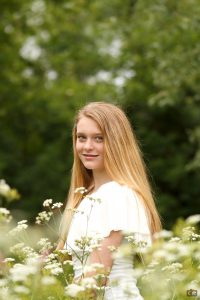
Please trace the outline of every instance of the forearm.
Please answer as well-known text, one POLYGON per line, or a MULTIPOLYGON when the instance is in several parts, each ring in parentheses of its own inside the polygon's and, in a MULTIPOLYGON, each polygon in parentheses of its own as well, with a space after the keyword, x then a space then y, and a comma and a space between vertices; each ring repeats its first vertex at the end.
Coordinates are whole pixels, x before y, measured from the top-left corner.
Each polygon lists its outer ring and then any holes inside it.
POLYGON ((109 236, 103 239, 98 249, 93 250, 89 258, 89 265, 91 266, 91 270, 87 271, 84 276, 99 278, 102 286, 107 284, 107 278, 112 268, 113 262, 113 258, 111 248, 118 248, 121 243, 123 237, 121 232, 119 231, 112 231, 109 236), (101 265, 100 269, 99 267, 93 270, 92 266, 96 266, 94 265, 101 265))

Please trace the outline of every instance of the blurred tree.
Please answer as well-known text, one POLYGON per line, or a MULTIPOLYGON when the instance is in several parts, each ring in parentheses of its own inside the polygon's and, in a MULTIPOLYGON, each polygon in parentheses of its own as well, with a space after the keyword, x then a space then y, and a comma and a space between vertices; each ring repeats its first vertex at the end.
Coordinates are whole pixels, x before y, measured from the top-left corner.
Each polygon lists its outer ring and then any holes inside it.
POLYGON ((198 39, 200 6, 197 0, 175 2, 171 0, 160 1, 156 0, 142 1, 127 0, 93 1, 80 0, 56 1, 50 0, 20 1, 1 1, 1 36, 0 111, 1 128, 0 135, 0 175, 4 178, 22 194, 22 201, 18 206, 29 212, 33 216, 41 207, 42 202, 46 197, 61 201, 66 198, 72 160, 71 137, 71 130, 74 113, 77 109, 88 101, 97 101, 101 100, 121 104, 128 113, 140 141, 146 161, 152 175, 158 205, 166 226, 170 226, 178 216, 186 216, 192 213, 196 213, 199 208, 198 199, 200 195, 199 180, 200 154, 199 93, 199 57, 200 45, 198 39))

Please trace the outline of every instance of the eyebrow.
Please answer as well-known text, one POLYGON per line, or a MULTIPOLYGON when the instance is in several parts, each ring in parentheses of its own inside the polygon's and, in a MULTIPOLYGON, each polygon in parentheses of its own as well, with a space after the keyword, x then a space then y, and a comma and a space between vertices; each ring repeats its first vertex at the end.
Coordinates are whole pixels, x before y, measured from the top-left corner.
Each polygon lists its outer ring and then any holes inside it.
MULTIPOLYGON (((78 134, 81 135, 79 134, 84 135, 88 135, 86 133, 82 132, 76 132, 77 136, 78 134)), ((99 132, 91 134, 94 135, 101 135, 102 137, 103 134, 99 132)))

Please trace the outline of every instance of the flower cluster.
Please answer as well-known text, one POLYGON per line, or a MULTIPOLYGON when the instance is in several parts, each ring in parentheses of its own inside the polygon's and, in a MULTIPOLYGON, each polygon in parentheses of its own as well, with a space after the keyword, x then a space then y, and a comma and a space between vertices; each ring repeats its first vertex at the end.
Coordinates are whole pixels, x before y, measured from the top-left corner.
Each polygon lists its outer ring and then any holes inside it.
POLYGON ((18 222, 16 227, 9 232, 9 234, 12 236, 16 236, 14 235, 18 234, 23 231, 27 229, 28 227, 27 220, 23 220, 18 222))
POLYGON ((4 198, 9 202, 16 200, 17 200, 21 197, 20 196, 17 190, 12 188, 8 185, 4 179, 1 179, 0 182, 0 196, 4 198))
POLYGON ((84 187, 79 187, 75 189, 75 194, 78 193, 82 194, 82 195, 88 192, 88 190, 84 187))
POLYGON ((46 207, 52 209, 61 208, 63 205, 63 203, 59 202, 53 203, 53 200, 51 199, 46 199, 43 203, 43 207, 46 207))
POLYGON ((38 216, 36 218, 36 224, 40 224, 38 225, 44 224, 49 222, 53 214, 53 212, 41 211, 43 212, 39 212, 38 216))
POLYGON ((53 200, 51 199, 46 199, 43 203, 44 208, 45 207, 48 207, 52 204, 53 200))
POLYGON ((3 207, 0 207, 0 224, 3 223, 9 223, 12 219, 12 217, 9 210, 3 207))
POLYGON ((48 238, 41 238, 37 243, 37 244, 39 247, 39 253, 47 253, 51 250, 53 249, 53 245, 52 244, 49 240, 48 238))
POLYGON ((94 249, 98 249, 100 247, 100 243, 102 239, 101 237, 97 237, 99 236, 97 235, 93 236, 82 236, 78 239, 75 240, 75 245, 78 249, 80 252, 80 250, 84 250, 85 253, 91 253, 94 249))
MULTIPOLYGON (((104 287, 102 283, 106 280, 108 275, 105 271, 103 264, 96 264, 88 265, 88 258, 91 252, 95 249, 100 250, 102 238, 98 235, 92 236, 88 233, 75 241, 75 249, 73 249, 73 253, 80 262, 79 271, 81 271, 81 275, 79 279, 72 277, 77 267, 70 258, 68 249, 54 250, 53 242, 50 237, 37 237, 37 242, 33 245, 23 242, 15 244, 13 237, 16 236, 20 241, 20 235, 26 234, 28 229, 32 238, 35 233, 35 227, 39 230, 42 228, 35 226, 28 226, 27 220, 18 221, 16 228, 10 230, 10 224, 6 221, 0 227, 0 236, 2 245, 6 244, 7 239, 7 232, 10 232, 12 242, 7 251, 3 250, 0 261, 0 299, 18 300, 41 299, 55 300, 58 299, 67 299, 102 300, 104 296, 105 291, 110 286, 104 287), (5 235, 4 242, 1 238, 5 235)), ((154 236, 154 244, 150 247, 147 242, 137 238, 137 234, 130 233, 124 237, 124 243, 117 249, 111 245, 109 248, 114 258, 132 258, 134 267, 132 275, 134 279, 137 279, 137 284, 144 299, 153 300, 186 299, 188 291, 193 290, 198 296, 200 292, 200 235, 198 226, 199 220, 199 215, 189 216, 184 222, 175 224, 173 231, 164 230, 154 236)), ((51 210, 39 213, 36 219, 36 223, 41 224, 48 223, 53 215, 53 208, 61 208, 61 204, 53 204, 52 199, 46 199, 43 206, 51 210)), ((0 221, 4 219, 11 218, 10 212, 4 208, 0 208, 0 221)), ((123 288, 127 299, 134 297, 134 291, 128 285, 123 288)), ((99 200, 91 197, 89 200, 99 202, 99 200)), ((75 210, 74 212, 82 212, 75 210)))

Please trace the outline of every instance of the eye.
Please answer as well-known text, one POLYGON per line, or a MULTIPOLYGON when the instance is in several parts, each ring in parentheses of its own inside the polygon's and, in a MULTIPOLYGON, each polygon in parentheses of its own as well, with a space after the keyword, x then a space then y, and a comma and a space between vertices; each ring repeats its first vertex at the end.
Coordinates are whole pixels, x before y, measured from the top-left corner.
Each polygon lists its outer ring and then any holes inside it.
POLYGON ((86 137, 83 135, 78 135, 77 137, 77 141, 78 140, 81 142, 85 141, 86 137))
POLYGON ((103 137, 101 136, 96 136, 95 139, 96 142, 102 142, 103 141, 103 137))

